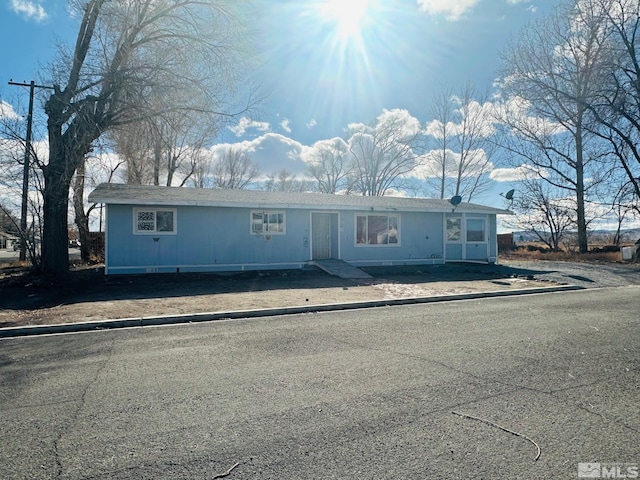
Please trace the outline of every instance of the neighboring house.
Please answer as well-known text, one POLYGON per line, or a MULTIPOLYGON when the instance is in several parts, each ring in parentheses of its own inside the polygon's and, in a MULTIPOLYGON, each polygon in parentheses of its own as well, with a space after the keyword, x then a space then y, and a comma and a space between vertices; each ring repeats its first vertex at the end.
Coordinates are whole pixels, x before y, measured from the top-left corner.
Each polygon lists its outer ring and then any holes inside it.
POLYGON ((101 184, 90 194, 89 201, 106 205, 105 274, 120 274, 167 272, 200 272, 302 268, 318 260, 329 258, 340 259, 356 266, 434 264, 455 261, 495 262, 497 258, 497 233, 496 214, 511 214, 506 210, 465 203, 454 206, 448 201, 431 199, 238 190, 202 189, 114 184, 101 184))
POLYGON ((17 243, 19 239, 14 235, 4 232, 0 231, 0 249, 12 249, 15 242, 16 243, 17 243))

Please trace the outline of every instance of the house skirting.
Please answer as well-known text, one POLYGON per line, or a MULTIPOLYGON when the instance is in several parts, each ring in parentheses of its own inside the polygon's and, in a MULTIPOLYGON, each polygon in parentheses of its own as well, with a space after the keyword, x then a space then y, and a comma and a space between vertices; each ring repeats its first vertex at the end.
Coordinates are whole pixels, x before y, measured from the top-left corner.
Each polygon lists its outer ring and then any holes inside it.
POLYGON ((248 264, 222 264, 200 265, 173 265, 151 266, 113 266, 105 267, 105 274, 109 275, 114 274, 132 274, 155 273, 204 273, 227 272, 235 272, 265 270, 288 270, 301 269, 307 266, 307 262, 295 262, 297 263, 265 264, 256 263, 248 264))
MULTIPOLYGON (((127 274, 182 273, 201 273, 234 272, 268 270, 292 270, 301 269, 314 266, 315 262, 311 260, 305 262, 275 263, 220 264, 198 265, 176 265, 146 266, 142 265, 118 266, 105 266, 105 275, 127 274)), ((434 265, 444 264, 445 260, 441 258, 430 258, 428 259, 380 260, 369 260, 349 261, 347 262, 357 267, 378 266, 434 265)))
POLYGON ((445 263, 445 259, 440 258, 418 259, 411 258, 413 259, 387 260, 367 260, 349 261, 347 262, 357 267, 380 266, 396 266, 419 265, 439 265, 445 263))

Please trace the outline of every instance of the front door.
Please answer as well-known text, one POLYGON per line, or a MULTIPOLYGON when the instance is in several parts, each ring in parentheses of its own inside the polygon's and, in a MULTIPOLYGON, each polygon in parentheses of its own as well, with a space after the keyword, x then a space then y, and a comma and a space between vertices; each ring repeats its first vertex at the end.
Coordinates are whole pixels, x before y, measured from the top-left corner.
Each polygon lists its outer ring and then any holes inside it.
POLYGON ((312 213, 312 259, 317 260, 331 258, 331 218, 329 213, 312 213))

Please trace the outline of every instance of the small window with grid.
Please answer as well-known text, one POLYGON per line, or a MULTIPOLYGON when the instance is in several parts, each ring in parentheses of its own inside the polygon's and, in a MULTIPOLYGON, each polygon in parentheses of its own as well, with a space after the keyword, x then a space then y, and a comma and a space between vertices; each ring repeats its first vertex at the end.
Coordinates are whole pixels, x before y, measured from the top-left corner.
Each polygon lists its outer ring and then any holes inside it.
POLYGON ((176 234, 176 209, 160 209, 136 208, 134 211, 134 234, 176 234))

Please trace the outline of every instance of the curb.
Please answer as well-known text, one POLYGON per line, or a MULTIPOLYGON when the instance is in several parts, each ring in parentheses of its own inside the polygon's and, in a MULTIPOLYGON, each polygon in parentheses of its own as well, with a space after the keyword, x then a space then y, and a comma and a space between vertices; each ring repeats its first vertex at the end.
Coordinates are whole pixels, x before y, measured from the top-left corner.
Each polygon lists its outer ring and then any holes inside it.
POLYGON ((341 303, 270 308, 266 309, 241 310, 233 311, 146 317, 47 325, 11 327, 0 328, 0 339, 48 334, 74 333, 123 328, 183 324, 223 320, 240 319, 310 313, 404 305, 432 303, 489 298, 584 290, 584 287, 573 285, 562 285, 549 287, 532 288, 516 290, 503 290, 463 294, 445 295, 429 297, 414 297, 395 299, 364 301, 341 303))

